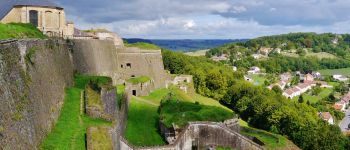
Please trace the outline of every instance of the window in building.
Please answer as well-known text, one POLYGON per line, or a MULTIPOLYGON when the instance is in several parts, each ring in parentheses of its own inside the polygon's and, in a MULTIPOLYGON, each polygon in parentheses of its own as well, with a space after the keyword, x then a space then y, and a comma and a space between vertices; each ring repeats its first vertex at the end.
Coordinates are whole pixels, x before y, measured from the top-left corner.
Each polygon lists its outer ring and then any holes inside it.
POLYGON ((121 68, 123 68, 123 65, 121 65, 121 68))
POLYGON ((38 27, 38 11, 34 10, 30 10, 29 13, 29 22, 35 26, 38 27))
POLYGON ((136 90, 132 90, 132 95, 136 96, 137 94, 136 90))
POLYGON ((131 75, 132 78, 136 77, 134 76, 136 75, 131 75))
POLYGON ((127 63, 126 66, 127 68, 131 68, 131 63, 127 63))

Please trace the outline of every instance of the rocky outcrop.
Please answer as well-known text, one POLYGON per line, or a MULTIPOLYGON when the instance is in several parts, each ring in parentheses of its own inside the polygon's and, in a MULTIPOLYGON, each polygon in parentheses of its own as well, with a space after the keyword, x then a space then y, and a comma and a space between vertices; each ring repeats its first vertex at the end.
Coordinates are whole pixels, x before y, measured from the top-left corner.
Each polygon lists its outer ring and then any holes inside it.
POLYGON ((40 142, 51 129, 55 123, 60 113, 60 110, 63 104, 65 94, 65 88, 73 84, 73 67, 72 58, 65 42, 60 40, 24 40, 0 45, 0 134, 0 149, 36 149, 40 142))

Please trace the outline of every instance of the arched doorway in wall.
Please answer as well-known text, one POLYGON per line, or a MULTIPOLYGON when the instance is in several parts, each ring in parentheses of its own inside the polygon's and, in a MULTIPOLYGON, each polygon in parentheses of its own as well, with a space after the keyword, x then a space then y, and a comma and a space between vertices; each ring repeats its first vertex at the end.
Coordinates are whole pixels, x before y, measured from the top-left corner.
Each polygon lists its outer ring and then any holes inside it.
POLYGON ((29 13, 29 23, 33 24, 34 26, 38 27, 38 11, 34 10, 30 10, 29 13))

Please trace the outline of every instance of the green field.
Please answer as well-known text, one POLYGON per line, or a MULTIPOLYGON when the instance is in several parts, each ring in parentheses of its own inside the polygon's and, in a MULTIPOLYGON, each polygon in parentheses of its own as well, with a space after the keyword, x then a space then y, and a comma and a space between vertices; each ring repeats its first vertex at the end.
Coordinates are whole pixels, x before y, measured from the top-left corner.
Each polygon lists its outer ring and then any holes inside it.
POLYGON ((123 44, 127 47, 136 47, 141 49, 150 50, 161 50, 161 48, 159 46, 152 44, 142 42, 139 42, 131 44, 127 43, 123 44))
POLYGON ((341 69, 331 69, 319 70, 318 73, 319 71, 322 75, 327 76, 331 76, 337 74, 343 75, 346 76, 350 76, 350 68, 343 68, 341 69))
POLYGON ((317 57, 319 59, 327 58, 330 59, 334 59, 338 58, 334 55, 326 52, 321 52, 317 53, 308 53, 304 56, 307 57, 317 57))
MULTIPOLYGON (((54 150, 68 150, 72 149, 77 150, 84 150, 86 147, 85 140, 86 128, 90 126, 110 126, 111 122, 104 121, 100 119, 93 119, 87 116, 82 112, 84 112, 81 107, 82 100, 80 99, 82 90, 85 88, 78 88, 83 87, 88 83, 88 76, 77 76, 75 79, 75 87, 67 89, 63 107, 61 113, 57 122, 50 134, 44 139, 41 145, 41 149, 54 150)), ((105 82, 104 77, 99 78, 97 77, 90 77, 94 80, 97 79, 105 82)))
POLYGON ((18 38, 16 39, 31 38, 38 38, 42 39, 47 37, 46 36, 34 26, 30 24, 22 24, 18 23, 2 24, 0 22, 0 40, 5 39, 18 38))
MULTIPOLYGON (((304 102, 307 103, 305 102, 310 101, 310 103, 316 103, 324 98, 325 98, 330 95, 333 91, 333 89, 331 88, 323 88, 321 92, 318 95, 314 96, 316 95, 312 95, 309 93, 305 93, 303 94, 304 102)), ((295 97, 291 100, 295 101, 298 101, 299 96, 295 97)))
POLYGON ((264 83, 266 80, 265 76, 264 75, 256 74, 251 74, 253 75, 249 75, 247 76, 253 79, 253 83, 256 85, 264 85, 264 83))

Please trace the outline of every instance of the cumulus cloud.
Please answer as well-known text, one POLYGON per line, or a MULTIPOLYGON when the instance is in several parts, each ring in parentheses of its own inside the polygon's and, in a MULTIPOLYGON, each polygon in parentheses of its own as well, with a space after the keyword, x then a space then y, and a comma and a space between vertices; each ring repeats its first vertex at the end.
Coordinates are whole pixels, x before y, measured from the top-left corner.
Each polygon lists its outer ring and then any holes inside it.
POLYGON ((349 26, 350 15, 346 14, 350 7, 350 1, 338 0, 301 0, 299 1, 291 0, 252 0, 150 0, 66 0, 57 0, 57 2, 65 8, 68 18, 74 21, 78 27, 83 28, 104 27, 119 33, 122 37, 163 38, 249 38, 267 35, 294 32, 328 32, 345 33, 350 31, 349 26))

